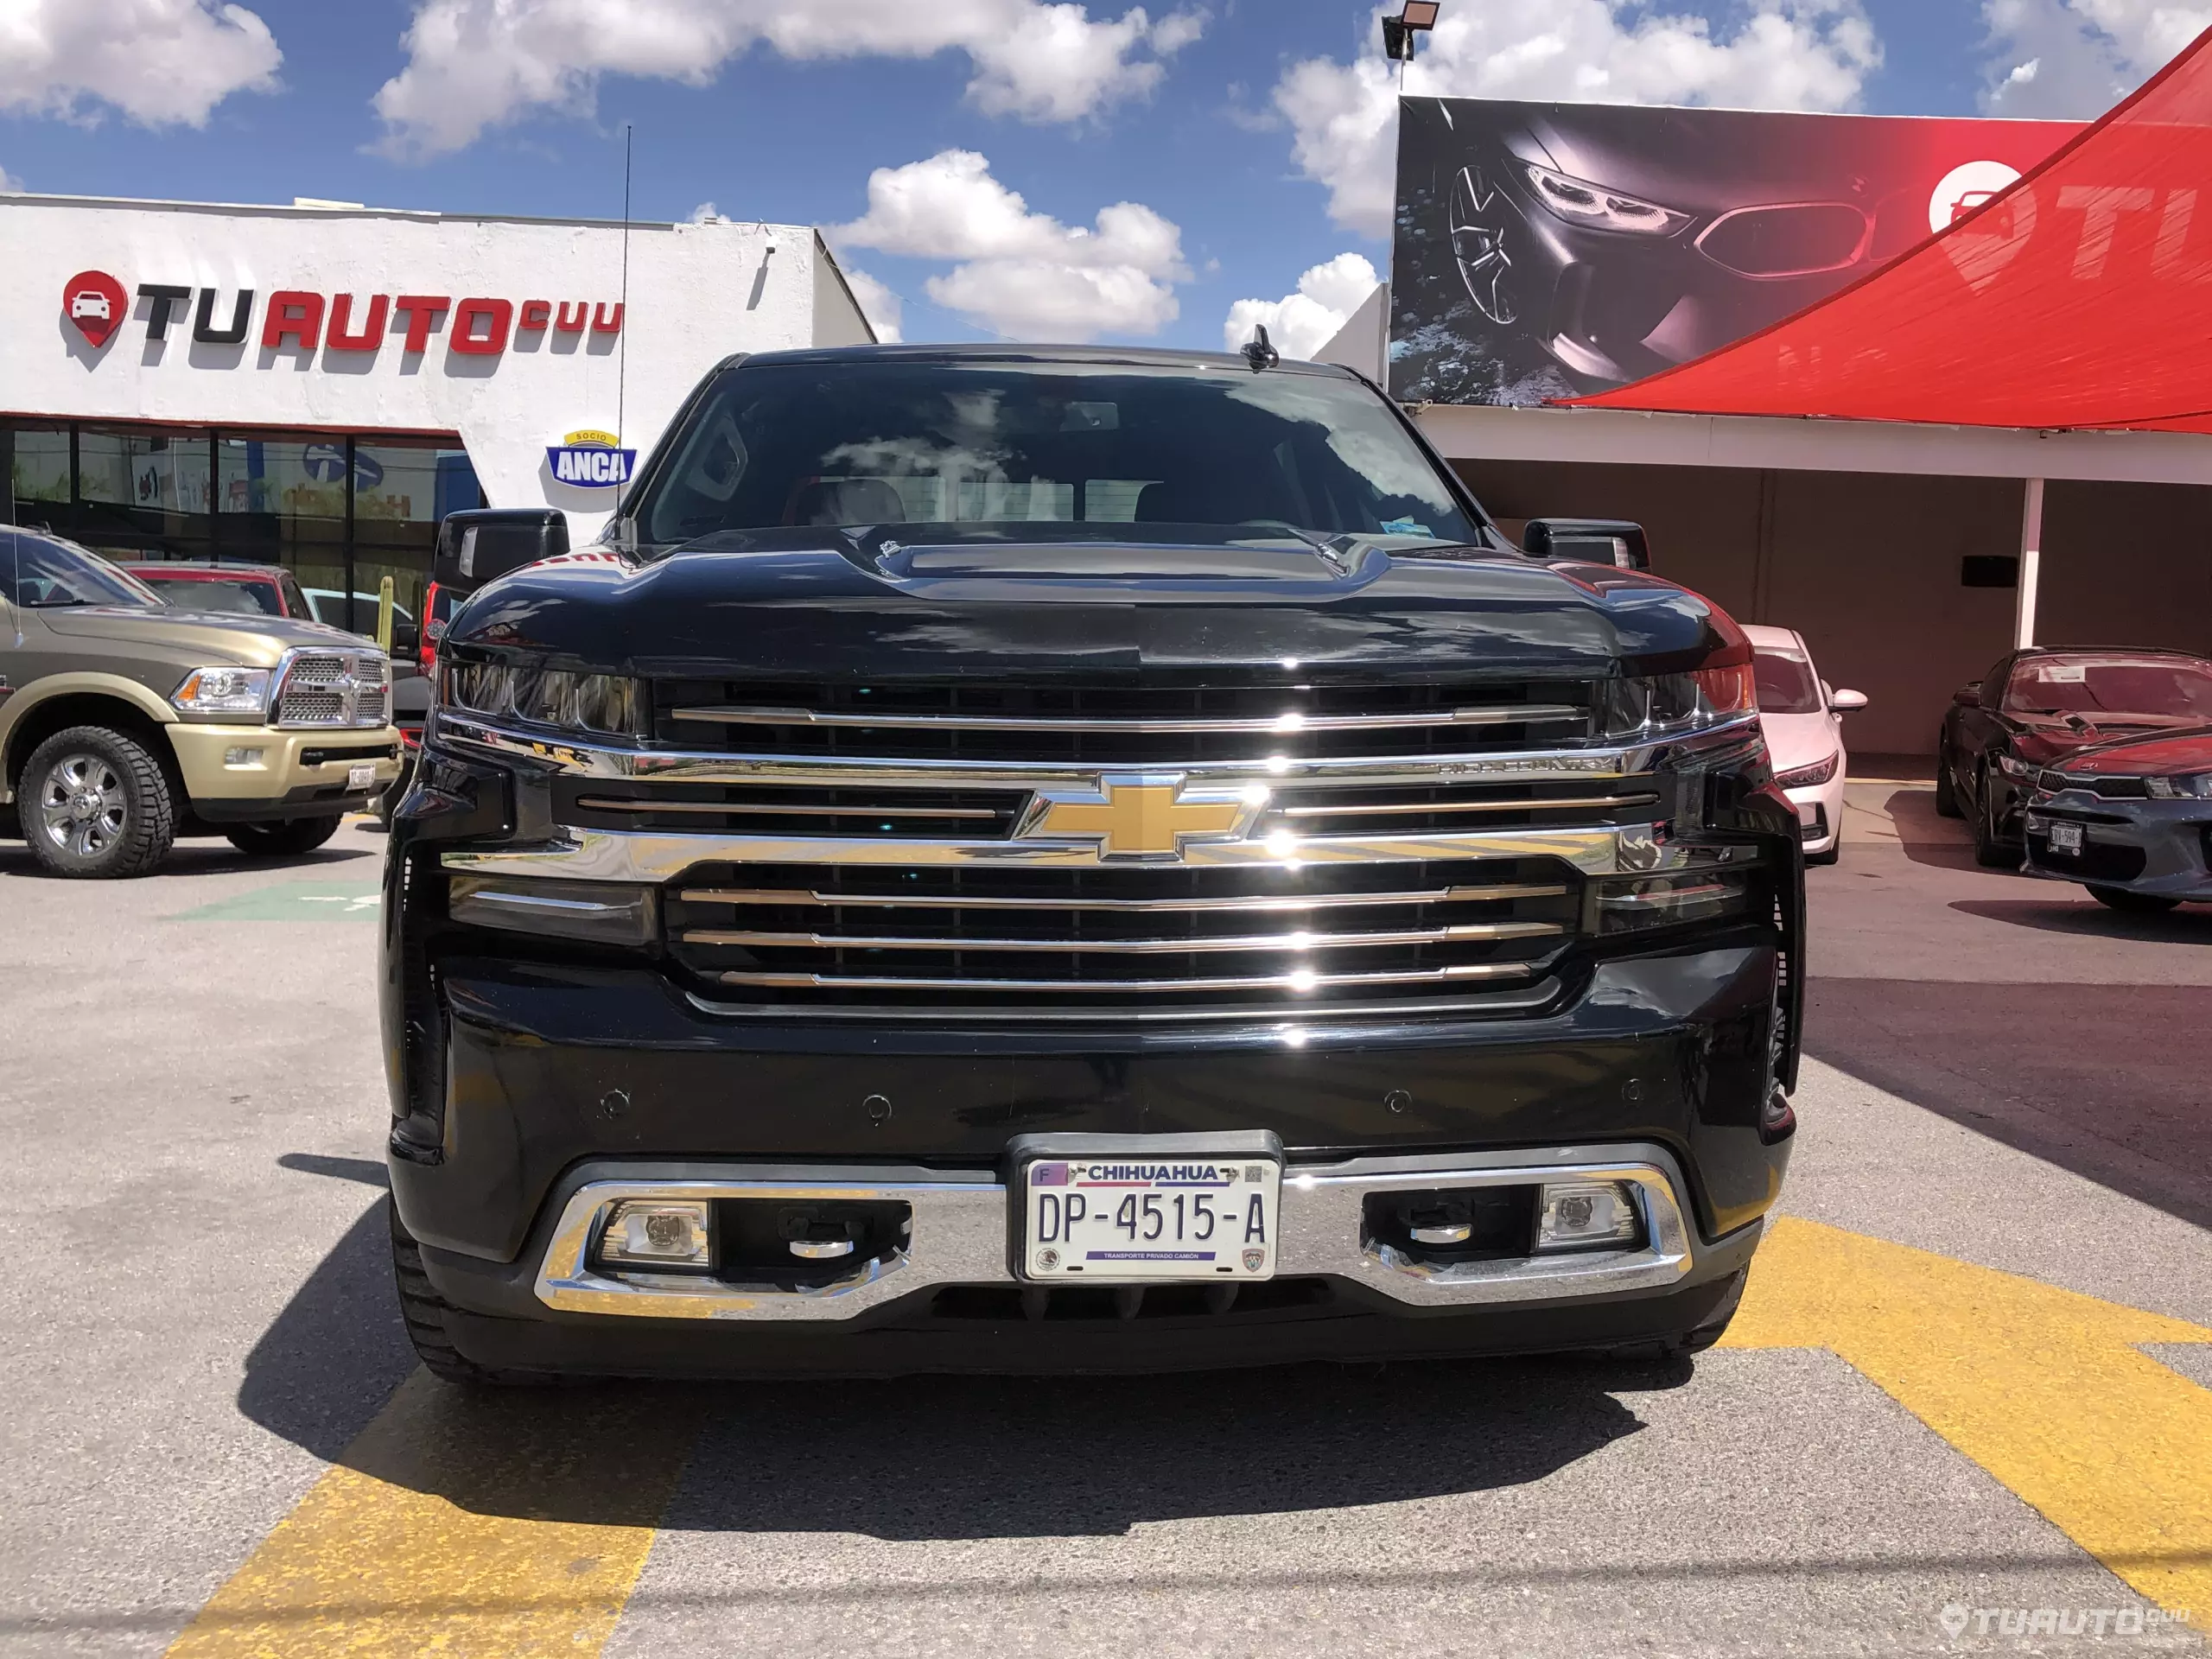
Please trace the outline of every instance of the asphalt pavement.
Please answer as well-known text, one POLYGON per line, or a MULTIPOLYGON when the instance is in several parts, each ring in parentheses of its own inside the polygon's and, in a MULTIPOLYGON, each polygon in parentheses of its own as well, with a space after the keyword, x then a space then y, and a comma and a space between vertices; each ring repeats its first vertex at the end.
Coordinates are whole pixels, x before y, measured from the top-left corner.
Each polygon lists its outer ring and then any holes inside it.
POLYGON ((0 1509, 0 1654, 922 1655, 2137 1652, 2194 1649, 2212 1614, 2212 907, 2146 921, 2106 913, 2077 890, 1978 869, 1916 785, 1854 784, 1842 863, 1815 871, 1808 1046, 1791 1183, 1728 1344, 1688 1363, 1624 1367, 1576 1360, 1276 1370, 1171 1377, 603 1388, 480 1399, 416 1369, 388 1286, 381 1156, 385 1108, 372 1009, 378 836, 358 823, 309 859, 266 862, 192 842, 155 878, 105 886, 42 880, 16 842, 0 852, 0 1230, 16 1265, 0 1282, 0 1439, 12 1502, 0 1509))

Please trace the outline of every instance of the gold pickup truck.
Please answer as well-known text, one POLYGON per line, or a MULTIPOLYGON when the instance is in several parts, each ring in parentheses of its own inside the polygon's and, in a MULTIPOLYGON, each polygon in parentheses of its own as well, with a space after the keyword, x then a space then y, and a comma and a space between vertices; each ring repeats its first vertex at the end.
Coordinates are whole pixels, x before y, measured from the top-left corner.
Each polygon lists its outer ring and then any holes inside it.
POLYGON ((221 834, 248 853, 296 855, 327 842, 346 811, 363 809, 399 774, 399 738, 390 722, 391 672, 387 657, 359 638, 315 622, 181 610, 90 551, 47 533, 0 526, 0 809, 12 803, 21 832, 41 865, 58 876, 138 876, 157 867, 178 835, 221 834))

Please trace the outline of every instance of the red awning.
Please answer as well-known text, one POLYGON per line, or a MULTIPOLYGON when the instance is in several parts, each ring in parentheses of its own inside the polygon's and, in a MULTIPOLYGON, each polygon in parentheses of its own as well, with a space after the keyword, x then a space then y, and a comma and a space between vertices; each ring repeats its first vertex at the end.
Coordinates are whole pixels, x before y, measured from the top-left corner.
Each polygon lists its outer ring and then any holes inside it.
POLYGON ((1581 406, 1727 415, 1801 416, 2029 429, 2153 429, 2212 432, 2212 30, 2209 30, 2147 85, 1983 207, 1850 287, 1777 324, 1694 361, 1605 393, 1569 401, 1581 406))

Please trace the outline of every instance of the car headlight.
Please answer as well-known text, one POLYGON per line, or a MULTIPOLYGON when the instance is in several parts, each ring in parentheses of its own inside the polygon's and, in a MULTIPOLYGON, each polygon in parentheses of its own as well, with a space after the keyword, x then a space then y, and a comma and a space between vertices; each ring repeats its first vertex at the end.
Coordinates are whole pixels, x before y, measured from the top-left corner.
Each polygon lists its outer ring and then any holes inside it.
POLYGON ((1610 231, 1647 235, 1670 235, 1689 223, 1691 216, 1567 175, 1533 163, 1523 163, 1536 199, 1557 216, 1570 222, 1610 231))
POLYGON ((547 669, 529 663, 503 662, 448 662, 442 670, 440 698, 443 706, 496 719, 511 719, 569 732, 638 737, 644 735, 645 695, 640 683, 626 676, 547 669))
POLYGON ((2037 769, 2035 766, 2012 754, 2000 753, 1997 758, 1999 768, 2005 775, 2023 779, 2033 776, 2037 769))
POLYGON ((171 697, 172 705, 187 715, 223 714, 261 714, 266 711, 271 671, 266 669, 223 665, 194 668, 187 675, 171 697))
POLYGON ((2149 777, 2145 779, 2146 793, 2154 799, 2212 799, 2212 773, 2190 776, 2171 777, 2149 777))
POLYGON ((1814 786, 1827 784, 1836 775, 1841 756, 1838 753, 1831 755, 1820 762, 1779 773, 1776 779, 1777 785, 1785 789, 1814 786))
POLYGON ((1703 669, 1683 674, 1628 677, 1601 683, 1599 699, 1603 731, 1607 737, 1637 739, 1679 735, 1757 713, 1753 669, 1746 664, 1703 669))

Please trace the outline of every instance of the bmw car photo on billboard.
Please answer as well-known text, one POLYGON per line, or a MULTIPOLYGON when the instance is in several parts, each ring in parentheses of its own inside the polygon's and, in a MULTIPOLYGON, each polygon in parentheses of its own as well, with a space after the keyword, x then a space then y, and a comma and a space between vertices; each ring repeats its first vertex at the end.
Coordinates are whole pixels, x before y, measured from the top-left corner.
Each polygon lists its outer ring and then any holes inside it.
MULTIPOLYGON (((1702 355, 1822 299, 1980 205, 2080 129, 2068 123, 1818 115, 1724 110, 1408 98, 1402 100, 1392 286, 1391 391, 1404 401, 1532 404, 1620 385, 1702 355)), ((2025 237, 2031 225, 1991 224, 1988 235, 2025 237)))

